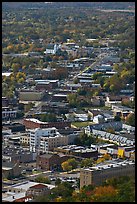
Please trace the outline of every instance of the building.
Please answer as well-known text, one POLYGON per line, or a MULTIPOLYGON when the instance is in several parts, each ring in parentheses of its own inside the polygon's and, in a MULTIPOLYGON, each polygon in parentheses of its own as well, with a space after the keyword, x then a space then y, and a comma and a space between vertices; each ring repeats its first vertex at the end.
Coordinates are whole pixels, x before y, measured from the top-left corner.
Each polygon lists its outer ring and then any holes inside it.
POLYGON ((121 104, 122 100, 122 97, 120 96, 112 95, 108 95, 110 96, 106 96, 105 106, 107 106, 111 107, 113 105, 117 104, 121 104))
POLYGON ((52 150, 56 147, 69 144, 68 143, 68 137, 64 136, 59 133, 55 127, 51 127, 53 128, 48 128, 42 129, 38 128, 30 130, 29 129, 30 139, 30 151, 46 152, 47 151, 52 150))
MULTIPOLYGON (((51 80, 45 79, 47 80, 41 79, 43 80, 39 79, 41 80, 36 79, 35 81, 37 89, 41 87, 42 89, 42 87, 46 87, 48 89, 46 90, 55 89, 57 88, 59 84, 59 80, 51 80)), ((43 71, 45 70, 44 68, 43 71)), ((43 74, 44 76, 44 73, 43 74)))
POLYGON ((20 145, 29 146, 30 144, 30 136, 27 132, 20 135, 20 145))
POLYGON ((41 169, 48 170, 52 170, 56 168, 60 167, 60 159, 59 155, 55 154, 51 154, 47 153, 46 154, 40 155, 37 156, 37 167, 41 169))
POLYGON ((2 178, 7 178, 8 179, 17 177, 21 175, 21 167, 19 166, 19 162, 14 163, 6 160, 3 160, 2 163, 2 178))
POLYGON ((57 135, 57 130, 54 126, 53 128, 48 128, 42 129, 38 128, 29 130, 30 138, 30 151, 36 151, 36 149, 38 150, 40 146, 40 140, 42 136, 49 137, 49 136, 54 137, 57 135))
POLYGON ((93 122, 96 123, 101 123, 105 122, 105 119, 103 115, 100 114, 93 117, 93 122))
POLYGON ((6 161, 9 161, 14 163, 18 162, 20 163, 24 163, 31 162, 35 160, 36 153, 31 152, 27 149, 20 147, 12 148, 15 146, 11 145, 9 145, 4 147, 3 146, 2 153, 2 159, 6 161))
POLYGON ((5 129, 11 130, 12 133, 15 132, 13 133, 18 132, 25 132, 25 125, 22 124, 17 122, 13 122, 9 121, 11 122, 8 121, 7 122, 3 122, 2 124, 2 128, 5 129))
POLYGON ((2 107, 8 107, 9 103, 9 101, 6 97, 2 97, 2 107))
POLYGON ((125 106, 119 105, 112 105, 112 110, 114 114, 114 115, 126 118, 130 113, 134 113, 133 109, 129 108, 125 106))
MULTIPOLYGON (((40 188, 42 191, 43 192, 45 190, 51 189, 55 187, 54 185, 46 184, 45 185, 46 186, 44 190, 44 186, 42 187, 43 186, 39 186, 39 184, 41 185, 40 183, 36 182, 28 181, 27 180, 13 185, 8 186, 8 188, 6 188, 7 193, 6 191, 5 195, 3 195, 2 202, 21 202, 25 201, 28 202, 32 201, 33 197, 34 196, 28 196, 25 194, 29 194, 31 191, 34 192, 40 193, 40 188), (47 186, 48 188, 48 189, 46 188, 47 186)), ((43 185, 45 184, 41 184, 43 185)))
POLYGON ((17 112, 17 110, 14 110, 8 107, 2 107, 2 119, 7 119, 7 120, 16 118, 17 112))
POLYGON ((25 89, 27 90, 21 90, 19 93, 19 100, 22 101, 41 101, 44 96, 45 91, 33 90, 25 89))
POLYGON ((59 48, 60 47, 56 44, 55 44, 51 43, 53 44, 48 44, 46 48, 46 52, 45 50, 44 54, 56 54, 56 53, 59 48))
POLYGON ((109 160, 106 165, 106 163, 99 164, 97 165, 92 167, 86 168, 81 169, 80 174, 80 188, 82 188, 84 186, 91 185, 89 184, 97 186, 102 184, 105 180, 113 177, 128 176, 135 176, 135 164, 133 161, 129 161, 125 160, 124 161, 119 159, 114 159, 116 160, 109 160))
POLYGON ((69 145, 65 146, 54 148, 54 151, 62 153, 66 155, 68 155, 72 156, 76 158, 90 158, 97 159, 98 155, 98 151, 96 149, 90 148, 86 148, 82 146, 72 145, 69 145))
POLYGON ((36 184, 36 185, 29 187, 29 188, 26 192, 26 196, 33 196, 33 198, 34 198, 41 195, 48 195, 50 192, 50 190, 46 184, 36 184))
POLYGON ((67 145, 68 143, 68 138, 67 136, 57 135, 53 137, 51 136, 47 137, 43 136, 40 138, 40 145, 39 150, 40 152, 53 151, 54 149, 55 148, 59 146, 67 145))
POLYGON ((27 129, 42 128, 50 128, 54 127, 58 129, 61 129, 67 127, 71 127, 71 122, 66 121, 52 122, 44 122, 37 120, 39 119, 31 118, 25 118, 23 121, 23 123, 27 129))

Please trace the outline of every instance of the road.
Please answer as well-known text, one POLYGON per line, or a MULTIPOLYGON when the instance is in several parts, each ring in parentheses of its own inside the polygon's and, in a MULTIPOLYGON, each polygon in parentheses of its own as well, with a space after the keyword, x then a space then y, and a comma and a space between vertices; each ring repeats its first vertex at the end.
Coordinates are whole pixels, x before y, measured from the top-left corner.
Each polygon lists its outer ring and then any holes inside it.
MULTIPOLYGON (((104 57, 105 55, 106 57, 106 53, 102 53, 100 54, 96 57, 95 62, 93 62, 90 66, 86 67, 83 71, 79 71, 81 72, 79 73, 73 77, 73 80, 77 78, 79 76, 86 71, 90 69, 92 69, 97 65, 99 65, 99 63, 104 57)), ((67 83, 68 83, 68 82, 67 81, 67 83)))

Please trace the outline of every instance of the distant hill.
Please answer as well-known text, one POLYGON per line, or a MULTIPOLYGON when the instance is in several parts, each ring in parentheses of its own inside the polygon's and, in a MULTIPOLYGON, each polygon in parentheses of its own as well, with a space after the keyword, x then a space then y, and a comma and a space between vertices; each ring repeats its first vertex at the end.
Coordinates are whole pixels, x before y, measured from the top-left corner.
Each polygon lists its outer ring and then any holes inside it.
POLYGON ((2 8, 12 9, 27 8, 25 9, 34 8, 38 8, 51 7, 55 7, 59 8, 64 7, 90 7, 98 9, 134 9, 135 7, 135 2, 2 2, 2 8))

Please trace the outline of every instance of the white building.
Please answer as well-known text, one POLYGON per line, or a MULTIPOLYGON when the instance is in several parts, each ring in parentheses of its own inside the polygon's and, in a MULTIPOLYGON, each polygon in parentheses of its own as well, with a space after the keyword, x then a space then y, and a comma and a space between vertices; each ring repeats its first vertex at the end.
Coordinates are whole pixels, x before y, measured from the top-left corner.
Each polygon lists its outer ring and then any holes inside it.
POLYGON ((44 151, 53 150, 55 146, 56 147, 61 145, 65 145, 68 144, 68 138, 66 136, 62 136, 57 130, 55 127, 51 127, 53 128, 46 128, 44 129, 38 128, 30 130, 29 129, 30 139, 30 151, 34 151, 34 152, 39 151, 46 152, 44 151))
POLYGON ((56 54, 56 53, 60 46, 56 44, 48 44, 45 52, 43 53, 46 54, 56 54))
POLYGON ((104 116, 99 114, 99 115, 93 117, 93 122, 96 123, 103 123, 105 121, 104 116))
POLYGON ((15 110, 13 110, 8 107, 2 107, 2 119, 16 118, 17 111, 15 110))

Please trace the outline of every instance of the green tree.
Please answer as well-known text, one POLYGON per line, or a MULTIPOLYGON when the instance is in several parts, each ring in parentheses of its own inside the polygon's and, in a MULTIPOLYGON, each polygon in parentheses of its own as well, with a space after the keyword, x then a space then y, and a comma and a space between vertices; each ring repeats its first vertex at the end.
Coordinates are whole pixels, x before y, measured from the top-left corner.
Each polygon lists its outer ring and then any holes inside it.
POLYGON ((50 179, 48 177, 40 176, 42 175, 38 176, 35 180, 37 182, 49 184, 51 183, 50 179))
POLYGON ((130 113, 126 118, 126 122, 128 125, 135 126, 135 114, 134 113, 130 113))
POLYGON ((85 158, 87 159, 83 159, 81 162, 81 167, 91 167, 93 164, 93 159, 91 158, 85 158))

